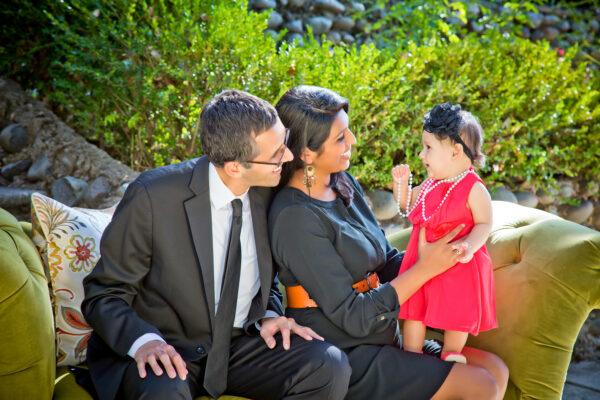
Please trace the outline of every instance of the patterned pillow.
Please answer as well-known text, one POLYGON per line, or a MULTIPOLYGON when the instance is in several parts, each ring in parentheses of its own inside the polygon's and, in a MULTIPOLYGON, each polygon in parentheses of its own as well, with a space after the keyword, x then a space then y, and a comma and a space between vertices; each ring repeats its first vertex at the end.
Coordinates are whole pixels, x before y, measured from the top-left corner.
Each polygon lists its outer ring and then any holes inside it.
POLYGON ((110 221, 116 206, 102 210, 97 210, 69 207, 51 198, 36 193, 31 196, 32 213, 33 240, 43 260, 45 271, 50 283, 56 328, 57 365, 78 365, 86 360, 86 346, 92 330, 84 319, 80 308, 84 295, 82 280, 93 269, 100 257, 99 245, 102 233, 110 221))

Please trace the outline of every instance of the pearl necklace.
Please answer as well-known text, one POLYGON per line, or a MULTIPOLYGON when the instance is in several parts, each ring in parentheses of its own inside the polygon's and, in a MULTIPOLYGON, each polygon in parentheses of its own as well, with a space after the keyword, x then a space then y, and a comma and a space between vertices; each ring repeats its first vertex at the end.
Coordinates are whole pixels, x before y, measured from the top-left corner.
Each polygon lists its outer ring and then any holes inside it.
MULTIPOLYGON (((412 174, 409 175, 409 183, 407 199, 407 213, 402 213, 400 209, 400 202, 398 198, 397 207, 400 216, 407 217, 421 202, 421 212, 424 223, 435 215, 440 209, 452 191, 472 170, 468 169, 454 177, 436 181, 435 179, 431 178, 426 179, 418 195, 413 208, 409 210, 412 187, 412 174), (426 204, 425 200, 427 195, 438 186, 443 183, 447 183, 452 181, 453 183, 445 193, 443 198, 434 212, 427 217, 425 214, 426 204)), ((398 191, 398 195, 400 192, 400 184, 399 182, 398 191)))
POLYGON ((398 214, 402 217, 408 217, 409 213, 413 210, 409 210, 411 198, 412 188, 412 174, 409 170, 408 194, 407 192, 407 194, 406 213, 402 212, 400 205, 400 194, 401 182, 398 183, 398 198, 396 203, 398 214))

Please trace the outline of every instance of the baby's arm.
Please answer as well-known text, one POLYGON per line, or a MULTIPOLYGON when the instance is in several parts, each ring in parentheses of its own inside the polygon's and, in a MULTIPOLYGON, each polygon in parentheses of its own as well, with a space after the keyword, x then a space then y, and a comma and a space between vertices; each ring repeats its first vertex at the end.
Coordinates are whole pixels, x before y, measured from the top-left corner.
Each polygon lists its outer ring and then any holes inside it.
POLYGON ((393 184, 392 182, 393 190, 393 194, 397 203, 400 198, 399 204, 400 208, 406 211, 412 207, 419 192, 420 186, 414 187, 411 192, 410 204, 407 204, 408 185, 410 173, 410 167, 405 164, 395 166, 392 170, 393 184))
POLYGON ((463 263, 470 261, 474 253, 485 244, 492 228, 492 209, 491 198, 485 187, 481 182, 477 182, 473 186, 469 195, 467 203, 472 213, 474 222, 474 226, 470 233, 460 240, 454 247, 465 255, 458 260, 463 263))

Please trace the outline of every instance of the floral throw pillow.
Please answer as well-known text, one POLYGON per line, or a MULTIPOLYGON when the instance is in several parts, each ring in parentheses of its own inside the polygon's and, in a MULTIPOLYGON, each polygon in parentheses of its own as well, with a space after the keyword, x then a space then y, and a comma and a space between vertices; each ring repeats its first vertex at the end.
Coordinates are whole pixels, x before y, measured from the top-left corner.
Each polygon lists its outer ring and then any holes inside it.
POLYGON ((33 240, 43 260, 47 275, 51 285, 51 294, 55 317, 56 331, 57 365, 76 365, 85 361, 87 345, 92 330, 83 317, 80 306, 84 298, 83 279, 93 269, 100 257, 99 245, 102 234, 112 217, 116 206, 102 210, 97 210, 69 207, 51 198, 36 193, 31 196, 32 210, 33 240))

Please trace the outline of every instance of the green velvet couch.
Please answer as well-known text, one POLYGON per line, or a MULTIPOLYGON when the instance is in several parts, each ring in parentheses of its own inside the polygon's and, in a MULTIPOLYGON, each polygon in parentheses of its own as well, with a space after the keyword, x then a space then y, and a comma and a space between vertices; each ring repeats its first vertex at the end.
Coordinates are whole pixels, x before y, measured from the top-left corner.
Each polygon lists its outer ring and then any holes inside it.
MULTIPOLYGON (((469 339, 469 345, 494 352, 506 362, 510 370, 510 381, 505 399, 560 399, 573 347, 579 331, 590 311, 600 306, 600 233, 542 211, 503 202, 494 202, 494 227, 487 244, 495 269, 497 309, 499 328, 469 339)), ((0 210, 0 327, 0 399, 91 399, 76 383, 73 376, 66 367, 56 368, 53 319, 46 280, 39 255, 30 239, 30 224, 19 223, 8 212, 0 210)), ((390 236, 390 243, 402 250, 408 242, 409 229, 390 236)), ((434 337, 440 333, 429 332, 434 337)))

